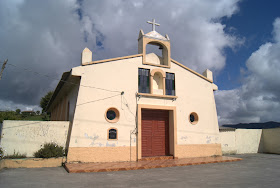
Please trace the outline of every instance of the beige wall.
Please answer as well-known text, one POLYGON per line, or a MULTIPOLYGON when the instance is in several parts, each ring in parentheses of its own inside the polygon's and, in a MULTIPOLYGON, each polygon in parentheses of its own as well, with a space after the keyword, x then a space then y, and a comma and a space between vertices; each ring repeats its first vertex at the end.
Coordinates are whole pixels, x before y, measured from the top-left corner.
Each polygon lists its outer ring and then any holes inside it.
POLYGON ((5 155, 11 155, 15 152, 19 152, 21 154, 25 154, 29 157, 33 157, 33 153, 40 149, 44 143, 54 142, 61 146, 65 147, 66 140, 68 131, 69 122, 65 121, 23 121, 5 120, 3 123, 2 137, 1 142, 1 146, 3 147, 5 155))
POLYGON ((57 98, 54 103, 56 103, 52 106, 54 106, 51 111, 51 121, 70 121, 72 122, 75 110, 77 97, 78 93, 79 87, 78 85, 72 85, 72 87, 64 93, 65 92, 60 92, 57 98), (68 105, 69 102, 69 107, 68 105))
POLYGON ((237 153, 241 154, 246 153, 258 153, 261 148, 261 140, 262 130, 260 129, 237 129, 236 132, 236 139, 237 153))
POLYGON ((131 147, 129 147, 123 146, 125 147, 73 147, 69 148, 67 160, 69 162, 105 162, 124 161, 135 161, 137 160, 136 155, 136 148, 135 146, 131 147))
POLYGON ((263 140, 264 152, 271 153, 273 153, 280 154, 280 128, 275 128, 273 129, 264 129, 263 132, 263 140))
POLYGON ((157 67, 149 65, 142 65, 142 57, 136 57, 127 59, 76 67, 72 69, 72 75, 81 76, 81 85, 87 85, 117 91, 125 91, 123 96, 116 92, 111 92, 85 87, 80 87, 76 106, 70 143, 70 147, 76 148, 103 147, 125 147, 136 146, 136 135, 130 134, 137 126, 136 115, 137 104, 155 105, 176 107, 177 111, 177 145, 202 144, 220 144, 216 109, 212 83, 207 81, 176 64, 172 62, 170 68, 157 67), (175 73, 176 95, 179 97, 175 100, 162 98, 137 97, 138 87, 138 68, 159 69, 165 72, 175 73), (109 107, 114 107, 118 109, 120 113, 120 120, 116 123, 110 123, 106 121, 104 115, 106 111, 109 107), (110 127, 114 127, 118 129, 118 141, 107 140, 107 131, 110 127), (192 125, 189 121, 189 113, 196 112, 200 118, 196 125, 192 125), (99 99, 109 98, 104 100, 99 99))
POLYGON ((222 150, 223 154, 237 154, 254 153, 258 153, 263 151, 263 141, 265 141, 261 139, 262 135, 262 129, 237 129, 235 130, 224 130, 220 131, 221 142, 222 150))
POLYGON ((224 131, 220 131, 220 133, 221 145, 223 154, 235 154, 237 153, 236 138, 235 134, 235 130, 231 130, 227 131, 223 130, 224 131))
MULTIPOLYGON (((203 79, 184 69, 176 64, 172 63, 170 69, 164 68, 159 68, 166 72, 170 72, 175 73, 176 96, 179 97, 175 100, 167 99, 145 98, 141 98, 136 102, 139 104, 147 104, 165 106, 176 106, 177 110, 177 142, 179 145, 192 144, 207 144, 220 143, 219 136, 218 124, 217 119, 215 102, 213 92, 212 83, 208 82, 203 79), (195 112, 199 115, 199 120, 197 124, 193 126, 189 121, 189 115, 191 112, 195 112)), ((143 65, 139 67, 154 69, 152 66, 143 66, 143 65)))
POLYGON ((177 157, 180 158, 198 157, 213 156, 218 156, 222 155, 221 146, 220 144, 191 144, 189 145, 178 145, 177 150, 177 157))

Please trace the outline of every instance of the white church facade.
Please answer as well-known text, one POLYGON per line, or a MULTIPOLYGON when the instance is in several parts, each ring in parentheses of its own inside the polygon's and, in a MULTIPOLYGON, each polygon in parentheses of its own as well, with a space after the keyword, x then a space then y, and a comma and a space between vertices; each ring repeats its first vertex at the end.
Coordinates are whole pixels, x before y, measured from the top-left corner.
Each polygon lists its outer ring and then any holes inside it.
POLYGON ((100 162, 123 161, 137 161, 149 157, 160 157, 179 158, 213 156, 222 155, 214 93, 218 88, 213 82, 212 72, 207 69, 202 75, 171 58, 170 40, 168 35, 163 36, 154 30, 155 22, 153 21, 153 31, 145 34, 141 29, 138 40, 138 54, 134 55, 97 61, 92 61, 92 52, 86 48, 82 53, 82 59, 81 66, 75 67, 63 74, 61 79, 48 106, 48 110, 51 114, 51 120, 66 120, 70 121, 67 146, 67 162, 100 162), (146 45, 158 46, 162 51, 162 55, 157 55, 153 53, 147 54, 146 45))

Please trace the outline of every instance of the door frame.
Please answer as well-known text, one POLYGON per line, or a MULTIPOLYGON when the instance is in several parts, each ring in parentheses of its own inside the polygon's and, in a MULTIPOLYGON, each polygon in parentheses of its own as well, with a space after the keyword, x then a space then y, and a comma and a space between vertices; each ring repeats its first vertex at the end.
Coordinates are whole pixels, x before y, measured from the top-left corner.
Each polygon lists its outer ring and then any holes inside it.
POLYGON ((154 105, 138 104, 137 109, 137 154, 137 160, 140 160, 142 157, 142 138, 141 140, 142 134, 141 126, 142 120, 142 109, 166 110, 169 111, 169 152, 172 157, 172 154, 174 158, 177 158, 176 150, 177 146, 177 124, 176 111, 176 107, 174 106, 162 106, 154 105))

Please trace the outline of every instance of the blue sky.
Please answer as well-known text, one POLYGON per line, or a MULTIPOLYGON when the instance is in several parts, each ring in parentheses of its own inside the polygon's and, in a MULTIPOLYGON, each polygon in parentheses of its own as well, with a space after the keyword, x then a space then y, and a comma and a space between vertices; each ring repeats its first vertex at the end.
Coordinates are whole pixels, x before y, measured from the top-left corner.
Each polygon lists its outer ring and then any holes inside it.
POLYGON ((273 41, 272 32, 273 27, 272 23, 274 22, 275 18, 280 16, 280 12, 279 10, 280 4, 280 0, 271 0, 267 1, 261 0, 245 0, 239 3, 239 12, 235 14, 230 18, 223 18, 222 23, 227 26, 226 30, 240 36, 245 38, 244 45, 241 45, 238 49, 234 50, 227 48, 225 51, 227 57, 227 61, 226 65, 224 69, 216 78, 216 82, 220 89, 226 90, 233 89, 237 87, 241 86, 241 79, 240 70, 241 68, 246 69, 245 63, 252 53, 258 49, 262 44, 269 41, 273 41))
POLYGON ((151 26, 145 22, 155 18, 161 25, 155 29, 162 35, 168 34, 171 42, 171 57, 188 67, 200 73, 207 69, 213 71, 215 82, 219 88, 215 95, 219 124, 276 121, 280 121, 279 111, 280 107, 280 39, 280 2, 276 0, 263 1, 265 0, 177 0, 172 1, 164 0, 133 0, 129 1, 115 0, 105 0, 101 1, 93 0, 69 0, 61 1, 51 0, 47 1, 31 0, 1 0, 0 5, 0 64, 8 57, 10 63, 18 67, 7 66, 0 82, 0 88, 6 88, 0 92, 0 110, 14 110, 18 108, 25 110, 38 110, 40 98, 55 88, 62 73, 68 71, 73 67, 80 65, 80 54, 86 46, 93 52, 93 60, 105 59, 137 54, 137 41, 139 30, 143 29, 145 34, 151 30, 151 26), (42 74, 51 75, 52 79, 23 70, 23 68, 31 69, 42 74))

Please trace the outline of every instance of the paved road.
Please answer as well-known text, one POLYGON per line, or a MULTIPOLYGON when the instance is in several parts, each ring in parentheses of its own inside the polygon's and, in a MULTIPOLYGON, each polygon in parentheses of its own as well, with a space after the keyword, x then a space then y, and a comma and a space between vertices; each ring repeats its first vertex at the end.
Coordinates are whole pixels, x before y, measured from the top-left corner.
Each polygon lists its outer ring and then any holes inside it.
POLYGON ((280 187, 280 155, 262 154, 251 154, 249 155, 238 155, 234 156, 243 158, 243 161, 227 163, 210 164, 190 166, 165 168, 144 170, 92 173, 68 174, 62 167, 56 168, 26 169, 5 169, 0 172, 0 188, 13 187, 29 188, 38 187, 68 187, 66 188, 86 187, 169 187, 173 188, 178 187, 246 187, 280 187))

